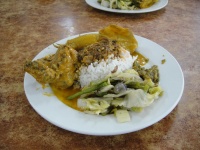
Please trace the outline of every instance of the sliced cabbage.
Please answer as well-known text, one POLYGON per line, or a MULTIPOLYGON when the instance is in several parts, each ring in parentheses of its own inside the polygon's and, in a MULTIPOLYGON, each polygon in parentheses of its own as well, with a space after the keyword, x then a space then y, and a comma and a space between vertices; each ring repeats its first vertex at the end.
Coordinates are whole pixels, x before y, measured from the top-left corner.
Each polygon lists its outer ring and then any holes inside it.
POLYGON ((101 0, 100 3, 101 5, 105 7, 109 7, 110 5, 110 4, 109 0, 101 0))
POLYGON ((133 90, 126 95, 125 99, 127 102, 126 108, 127 106, 127 108, 138 107, 146 107, 150 105, 153 101, 154 100, 152 96, 147 96, 150 94, 148 94, 142 90, 140 89, 136 90, 133 90))
POLYGON ((141 112, 143 109, 143 107, 133 107, 129 110, 136 112, 141 112))
POLYGON ((126 110, 116 110, 115 113, 115 115, 117 119, 117 121, 121 123, 128 122, 130 121, 130 116, 128 111, 126 110))
POLYGON ((117 8, 117 6, 118 0, 110 0, 110 8, 117 8))
POLYGON ((155 85, 155 83, 151 80, 153 79, 147 78, 149 79, 145 79, 143 82, 143 83, 149 85, 147 86, 154 87, 155 85))
POLYGON ((127 87, 135 89, 141 89, 145 91, 146 92, 148 92, 150 88, 155 87, 155 83, 153 82, 152 81, 150 78, 148 79, 143 80, 145 81, 139 82, 131 81, 131 80, 125 83, 127 86, 127 87))
POLYGON ((128 94, 128 93, 132 90, 128 89, 127 90, 122 92, 118 94, 107 94, 102 97, 108 97, 115 98, 123 96, 128 94))
POLYGON ((102 93, 103 93, 108 91, 112 89, 113 88, 115 87, 112 85, 108 85, 104 87, 103 87, 97 92, 102 93))
POLYGON ((127 83, 131 81, 140 82, 144 81, 142 79, 137 72, 133 69, 128 69, 130 70, 127 70, 114 76, 111 76, 111 80, 119 80, 123 81, 127 83))
POLYGON ((127 100, 127 104, 126 106, 127 108, 138 107, 146 107, 152 104, 153 101, 158 98, 159 94, 163 91, 162 90, 161 88, 156 88, 156 90, 154 94, 150 94, 140 89, 136 90, 133 90, 126 95, 125 100, 126 102, 127 100))
POLYGON ((155 87, 153 87, 149 89, 149 93, 154 96, 155 99, 159 98, 159 95, 160 97, 163 93, 163 92, 162 88, 159 86, 155 87))
POLYGON ((121 106, 125 107, 126 105, 126 100, 125 102, 124 98, 117 98, 111 101, 111 105, 115 107, 121 106))
POLYGON ((109 106, 110 106, 110 101, 111 103, 112 98, 88 98, 86 99, 78 99, 78 100, 77 104, 79 108, 80 108, 87 113, 92 114, 100 115, 98 114, 102 113, 106 113, 109 106))

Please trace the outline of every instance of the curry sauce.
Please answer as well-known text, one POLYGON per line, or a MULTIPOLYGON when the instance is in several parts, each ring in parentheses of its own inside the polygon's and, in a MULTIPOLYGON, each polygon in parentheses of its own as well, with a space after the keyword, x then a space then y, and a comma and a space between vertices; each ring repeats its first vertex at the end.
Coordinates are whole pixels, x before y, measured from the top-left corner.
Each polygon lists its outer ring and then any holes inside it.
POLYGON ((56 97, 65 104, 72 108, 80 111, 80 110, 77 106, 77 99, 69 100, 67 100, 67 97, 76 93, 80 91, 79 89, 73 89, 73 87, 71 87, 67 89, 59 89, 56 87, 51 85, 51 88, 56 97))

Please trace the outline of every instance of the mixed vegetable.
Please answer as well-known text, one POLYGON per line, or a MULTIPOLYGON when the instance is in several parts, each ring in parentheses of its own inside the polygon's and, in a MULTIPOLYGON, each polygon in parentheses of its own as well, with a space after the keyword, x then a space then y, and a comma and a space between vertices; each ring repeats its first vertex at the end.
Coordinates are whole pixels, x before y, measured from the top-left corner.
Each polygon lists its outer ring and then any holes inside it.
POLYGON ((133 10, 138 9, 147 8, 151 6, 159 0, 98 0, 98 1, 102 6, 114 9, 129 10, 133 10))
POLYGON ((120 73, 113 73, 107 76, 103 79, 95 82, 91 82, 87 87, 85 87, 79 92, 66 98, 69 100, 76 98, 78 98, 78 106, 85 112, 91 114, 101 115, 114 114, 119 122, 125 122, 130 121, 130 116, 128 111, 140 111, 144 108, 152 104, 154 100, 161 96, 163 92, 162 88, 158 84, 159 78, 159 74, 157 66, 153 66, 149 69, 139 66, 136 62, 132 65, 134 69, 130 69, 120 73))

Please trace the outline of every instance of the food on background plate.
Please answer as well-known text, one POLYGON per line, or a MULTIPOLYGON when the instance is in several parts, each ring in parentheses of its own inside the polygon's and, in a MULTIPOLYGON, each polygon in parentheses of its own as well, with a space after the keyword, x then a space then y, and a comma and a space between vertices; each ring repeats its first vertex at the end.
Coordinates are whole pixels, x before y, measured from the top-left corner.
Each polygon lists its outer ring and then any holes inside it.
POLYGON ((129 111, 140 111, 144 108, 152 104, 154 100, 159 98, 162 94, 162 89, 159 85, 159 71, 156 65, 147 69, 140 65, 140 61, 136 60, 143 55, 137 55, 136 49, 138 44, 133 34, 130 30, 115 25, 111 25, 100 30, 98 34, 90 34, 82 35, 68 41, 63 45, 55 45, 58 49, 55 54, 33 61, 27 61, 24 67, 26 72, 30 73, 40 84, 49 84, 57 97, 66 104, 71 107, 89 114, 102 115, 115 114, 119 122, 123 122, 130 121, 130 116, 129 111))
POLYGON ((98 3, 103 6, 106 7, 113 9, 129 10, 133 10, 147 8, 151 6, 157 2, 159 1, 157 0, 98 0, 98 3))

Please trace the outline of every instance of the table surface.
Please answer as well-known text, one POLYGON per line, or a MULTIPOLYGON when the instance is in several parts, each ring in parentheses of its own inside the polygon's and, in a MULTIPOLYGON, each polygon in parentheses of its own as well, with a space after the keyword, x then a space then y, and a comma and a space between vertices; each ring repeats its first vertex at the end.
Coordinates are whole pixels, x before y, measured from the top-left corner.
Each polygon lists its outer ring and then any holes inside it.
POLYGON ((121 14, 105 12, 91 7, 82 0, 34 0, 36 1, 11 0, 5 1, 1 0, 0 3, 0 89, 0 149, 89 149, 152 149, 198 149, 200 146, 200 77, 200 65, 199 61, 200 53, 200 0, 170 0, 167 6, 161 10, 149 13, 139 14, 121 14), (178 61, 183 71, 185 82, 184 92, 180 101, 173 111, 163 119, 157 123, 149 127, 139 131, 121 135, 109 136, 92 136, 75 133, 62 129, 51 124, 36 113, 29 103, 26 97, 23 86, 24 78, 23 66, 26 59, 32 59, 42 50, 49 45, 59 40, 69 36, 87 32, 97 31, 110 24, 116 24, 130 29, 136 34, 149 39, 159 44, 169 51, 178 61))

